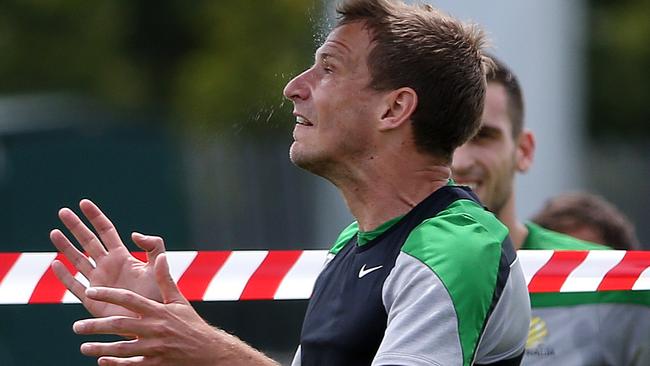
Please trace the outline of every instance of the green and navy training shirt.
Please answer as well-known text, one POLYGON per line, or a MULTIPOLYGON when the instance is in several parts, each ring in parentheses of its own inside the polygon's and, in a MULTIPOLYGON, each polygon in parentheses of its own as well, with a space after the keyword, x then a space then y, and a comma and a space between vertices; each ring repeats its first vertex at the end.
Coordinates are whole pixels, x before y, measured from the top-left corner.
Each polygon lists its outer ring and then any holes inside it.
POLYGON ((436 191, 404 216, 390 221, 372 232, 361 233, 355 223, 344 230, 330 252, 332 256, 316 282, 303 325, 300 346, 292 365, 467 365, 474 364, 518 365, 524 346, 530 318, 529 300, 522 271, 509 239, 507 228, 479 204, 473 195, 461 187, 447 186, 436 191))

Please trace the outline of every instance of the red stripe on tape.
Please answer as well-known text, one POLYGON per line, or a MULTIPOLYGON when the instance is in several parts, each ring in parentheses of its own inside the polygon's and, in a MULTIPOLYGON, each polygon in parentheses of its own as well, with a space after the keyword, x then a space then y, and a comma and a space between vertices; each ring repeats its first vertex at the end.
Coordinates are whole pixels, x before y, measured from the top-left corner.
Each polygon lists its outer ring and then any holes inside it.
POLYGON ((212 251, 208 252, 199 252, 187 269, 179 279, 178 284, 179 290, 188 300, 193 301, 202 300, 205 293, 212 279, 223 265, 230 255, 231 251, 212 251))
POLYGON ((587 251, 556 251, 545 265, 540 268, 530 281, 528 288, 530 292, 559 292, 568 275, 579 265, 585 260, 589 252, 587 251))
MULTIPOLYGON (((61 302, 67 289, 57 278, 51 266, 46 271, 39 281, 32 294, 28 302, 31 303, 44 303, 61 302)), ((76 275, 77 271, 74 267, 62 253, 58 253, 56 259, 62 262, 70 272, 72 276, 76 275)))
POLYGON ((138 251, 136 252, 131 252, 131 255, 137 259, 143 262, 148 262, 147 259, 147 252, 142 251, 138 251))
POLYGON ((0 284, 6 275, 18 259, 22 253, 0 253, 0 284))
POLYGON ((282 280, 301 255, 302 251, 269 251, 267 256, 258 268, 253 274, 244 289, 239 300, 266 299, 273 299, 274 296, 282 280))
POLYGON ((607 273, 598 287, 597 291, 631 290, 641 273, 650 265, 650 252, 636 251, 627 251, 620 263, 613 268, 607 273))

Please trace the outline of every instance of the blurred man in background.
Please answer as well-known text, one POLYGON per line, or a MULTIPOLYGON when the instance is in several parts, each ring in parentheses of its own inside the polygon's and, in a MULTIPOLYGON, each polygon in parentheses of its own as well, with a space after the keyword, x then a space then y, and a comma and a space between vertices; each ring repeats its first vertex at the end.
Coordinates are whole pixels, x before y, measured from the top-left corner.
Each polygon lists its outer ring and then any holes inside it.
MULTIPOLYGON (((535 149, 535 140, 532 132, 524 128, 524 106, 522 92, 516 77, 505 64, 495 59, 497 66, 493 73, 489 74, 485 106, 480 129, 474 138, 456 150, 452 166, 454 179, 459 183, 472 187, 485 205, 494 212, 509 229, 515 246, 520 249, 575 250, 596 250, 609 249, 604 246, 580 240, 518 219, 515 210, 514 182, 516 173, 524 173, 532 166, 535 149)), ((616 292, 568 293, 552 293, 530 294, 533 315, 523 365, 633 365, 650 341, 650 292, 616 292)))
POLYGON ((582 240, 605 245, 618 250, 637 250, 641 249, 634 227, 627 217, 611 203, 597 195, 584 192, 571 192, 558 195, 546 201, 543 207, 531 220, 542 227, 574 237, 582 240))

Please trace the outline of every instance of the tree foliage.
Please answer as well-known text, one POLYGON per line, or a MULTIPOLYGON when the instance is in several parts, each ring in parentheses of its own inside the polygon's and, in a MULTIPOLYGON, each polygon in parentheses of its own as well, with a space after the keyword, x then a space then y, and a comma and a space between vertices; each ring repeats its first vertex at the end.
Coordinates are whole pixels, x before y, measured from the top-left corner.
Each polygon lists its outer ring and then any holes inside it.
POLYGON ((650 137, 650 55, 650 2, 629 0, 614 1, 592 0, 589 35, 590 43, 588 58, 589 68, 588 80, 589 108, 589 122, 592 135, 598 137, 612 136, 630 138, 650 137))
POLYGON ((278 124, 274 113, 282 102, 281 91, 288 78, 308 64, 314 47, 314 34, 320 18, 320 3, 298 0, 253 1, 167 0, 152 1, 74 0, 5 0, 0 3, 0 94, 59 92, 67 92, 89 95, 123 107, 153 108, 166 114, 175 115, 180 123, 212 128, 216 130, 241 129, 263 131, 278 124))

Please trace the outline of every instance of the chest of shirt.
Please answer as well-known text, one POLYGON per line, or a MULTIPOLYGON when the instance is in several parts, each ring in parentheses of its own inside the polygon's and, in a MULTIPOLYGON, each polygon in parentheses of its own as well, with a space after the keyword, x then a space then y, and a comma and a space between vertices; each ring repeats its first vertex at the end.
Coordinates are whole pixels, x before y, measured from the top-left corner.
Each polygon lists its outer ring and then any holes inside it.
POLYGON ((323 352, 340 353, 337 355, 331 354, 330 362, 340 362, 339 355, 349 359, 366 358, 372 359, 383 337, 387 321, 387 315, 382 299, 382 289, 384 283, 394 266, 401 244, 383 240, 369 247, 357 247, 354 242, 349 243, 326 267, 317 280, 309 307, 306 314, 301 337, 301 345, 303 352, 303 357, 318 354, 321 360, 327 357, 323 352))

